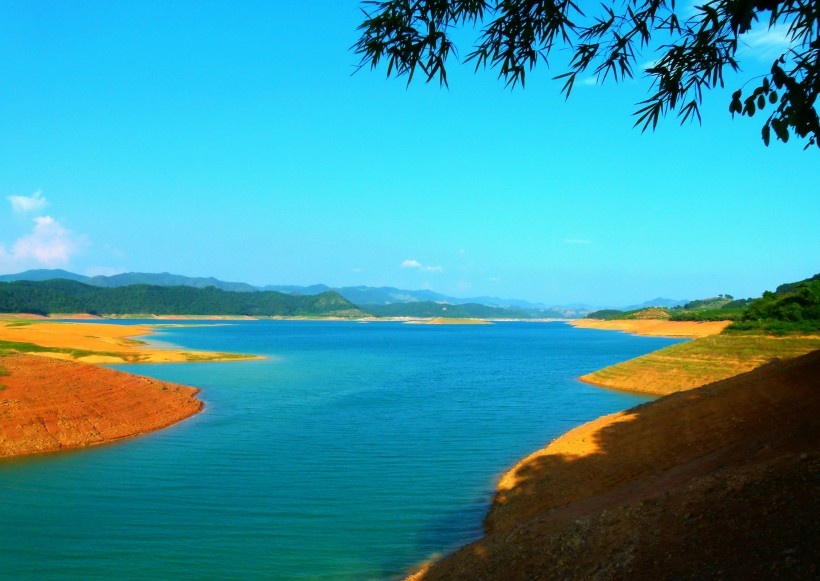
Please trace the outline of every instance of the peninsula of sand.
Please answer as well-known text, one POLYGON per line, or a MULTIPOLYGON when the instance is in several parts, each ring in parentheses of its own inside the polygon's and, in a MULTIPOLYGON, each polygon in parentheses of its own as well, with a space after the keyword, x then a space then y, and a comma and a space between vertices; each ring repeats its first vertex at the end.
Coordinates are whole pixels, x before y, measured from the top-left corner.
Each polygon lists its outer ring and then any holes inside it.
POLYGON ((143 325, 126 326, 113 324, 38 322, 6 320, 0 322, 0 457, 27 455, 101 444, 140 435, 166 427, 189 417, 202 409, 203 403, 195 397, 200 390, 101 367, 95 364, 112 363, 221 361, 259 358, 254 356, 224 353, 183 351, 148 347, 141 341, 131 338, 152 333, 152 327, 143 325))

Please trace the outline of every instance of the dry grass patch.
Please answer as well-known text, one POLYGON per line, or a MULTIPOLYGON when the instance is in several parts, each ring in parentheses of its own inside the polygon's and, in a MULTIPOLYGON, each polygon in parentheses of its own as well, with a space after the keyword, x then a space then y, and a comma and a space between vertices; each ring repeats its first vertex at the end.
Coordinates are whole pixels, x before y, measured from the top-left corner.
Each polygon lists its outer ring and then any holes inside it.
POLYGON ((673 346, 591 373, 580 378, 584 382, 610 388, 662 395, 687 390, 750 371, 773 360, 791 358, 820 349, 820 337, 790 337, 714 335, 673 346))

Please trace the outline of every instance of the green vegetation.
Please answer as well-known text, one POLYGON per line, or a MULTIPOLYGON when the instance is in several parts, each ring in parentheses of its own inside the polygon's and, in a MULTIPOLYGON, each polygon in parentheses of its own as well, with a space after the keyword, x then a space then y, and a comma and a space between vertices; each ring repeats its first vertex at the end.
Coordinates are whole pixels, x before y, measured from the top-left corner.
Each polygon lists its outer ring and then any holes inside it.
POLYGON ((168 287, 145 285, 135 285, 112 288, 100 288, 70 280, 58 279, 38 282, 24 281, 0 283, 0 312, 13 313, 32 313, 44 315, 55 313, 80 313, 103 314, 144 313, 163 315, 224 315, 247 316, 329 316, 358 317, 367 315, 334 291, 309 296, 294 296, 273 291, 253 292, 231 292, 209 287, 203 289, 185 286, 168 287))
POLYGON ((736 322, 729 326, 725 332, 734 333, 761 332, 777 335, 796 334, 820 334, 820 275, 816 275, 810 279, 779 286, 776 292, 765 292, 761 298, 751 302, 746 308, 736 322))
POLYGON ((142 357, 137 354, 130 354, 119 352, 97 351, 78 349, 40 346, 32 343, 0 340, 0 354, 6 354, 11 352, 32 353, 64 353, 68 354, 74 359, 89 356, 106 356, 122 358, 131 362, 138 362, 142 357))
POLYGON ((715 321, 738 320, 744 312, 742 308, 728 309, 730 308, 718 308, 716 309, 708 309, 689 311, 673 311, 670 316, 670 320, 675 321, 696 321, 700 322, 715 321))
POLYGON ((670 309, 655 307, 633 311, 603 310, 588 314, 587 318, 610 320, 639 319, 668 319, 674 321, 734 321, 723 333, 761 333, 775 335, 799 334, 808 335, 820 333, 820 273, 806 280, 780 285, 775 292, 766 291, 760 299, 735 299, 730 294, 692 301, 683 306, 670 309))
POLYGON ((532 318, 531 313, 518 309, 508 309, 472 303, 457 305, 436 303, 429 300, 409 303, 398 303, 386 305, 365 305, 361 307, 379 317, 426 317, 467 318, 532 318))
POLYGON ((663 307, 653 307, 655 306, 629 311, 622 311, 611 309, 601 310, 588 314, 586 318, 609 320, 664 320, 670 318, 670 309, 663 307))
POLYGON ((817 274, 812 277, 808 279, 801 281, 790 283, 786 283, 782 284, 775 289, 775 294, 780 295, 784 295, 796 292, 798 285, 805 283, 812 283, 820 281, 820 274, 817 274))
POLYGON ((586 318, 592 319, 605 320, 609 320, 616 319, 625 314, 625 312, 620 310, 614 309, 604 309, 596 311, 587 314, 586 318))
POLYGON ((730 295, 720 295, 716 297, 692 301, 681 307, 673 309, 669 316, 671 321, 696 321, 700 322, 713 321, 738 320, 743 314, 745 305, 749 302, 746 298, 736 300, 730 295))
MULTIPOLYGON (((8 376, 11 374, 2 366, 0 366, 0 377, 8 376)), ((0 385, 0 391, 3 391, 6 387, 5 385, 1 384, 0 385)), ((2 350, 0 350, 0 355, 2 355, 2 350)))
POLYGON ((695 300, 685 304, 682 308, 685 310, 713 310, 722 308, 727 304, 732 301, 732 296, 725 296, 721 295, 721 296, 704 299, 695 300))

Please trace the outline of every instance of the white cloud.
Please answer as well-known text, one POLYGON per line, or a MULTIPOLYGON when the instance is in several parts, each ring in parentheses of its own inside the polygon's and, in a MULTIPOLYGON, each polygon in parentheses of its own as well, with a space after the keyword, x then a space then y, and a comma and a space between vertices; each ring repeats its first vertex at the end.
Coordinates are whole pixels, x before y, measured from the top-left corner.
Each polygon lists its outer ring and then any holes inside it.
POLYGON ((414 259, 407 259, 402 262, 401 267, 404 268, 409 268, 418 269, 422 271, 429 272, 440 272, 444 269, 440 266, 426 266, 414 259))
POLYGON ((84 244, 84 239, 75 235, 70 231, 66 229, 50 216, 42 216, 34 219, 35 226, 31 232, 15 241, 8 252, 0 243, 0 268, 6 269, 40 267, 53 267, 67 265, 73 255, 77 253, 84 244))
POLYGON ((582 245, 587 245, 592 243, 592 241, 584 239, 566 239, 563 241, 567 244, 582 245))
POLYGON ((591 76, 582 79, 579 84, 585 86, 595 86, 599 85, 597 77, 593 76, 591 76))
POLYGON ((42 196, 42 191, 37 191, 30 196, 18 196, 12 195, 7 197, 11 204, 14 211, 19 213, 23 213, 32 211, 39 210, 46 206, 47 202, 46 198, 42 196))
POLYGON ((792 37, 787 24, 779 23, 772 27, 766 29, 750 31, 742 36, 740 40, 744 47, 743 53, 757 58, 761 60, 768 61, 778 57, 787 51, 792 41, 792 37))

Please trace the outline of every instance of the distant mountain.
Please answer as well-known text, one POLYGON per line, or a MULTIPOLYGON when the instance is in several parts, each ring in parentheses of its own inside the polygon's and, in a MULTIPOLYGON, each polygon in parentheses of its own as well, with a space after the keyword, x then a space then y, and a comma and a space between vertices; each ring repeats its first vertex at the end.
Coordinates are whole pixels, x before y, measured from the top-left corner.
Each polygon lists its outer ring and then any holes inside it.
POLYGON ((433 302, 455 305, 475 303, 490 306, 509 308, 533 309, 532 316, 547 317, 574 316, 574 311, 562 309, 546 312, 547 305, 514 299, 501 299, 492 297, 462 298, 453 297, 427 290, 408 290, 391 287, 372 287, 366 286, 332 287, 322 284, 306 286, 294 285, 276 285, 256 286, 240 282, 227 282, 211 277, 190 277, 168 273, 141 273, 135 272, 106 276, 87 277, 58 269, 50 270, 42 269, 0 276, 0 280, 5 282, 21 280, 39 281, 57 279, 66 279, 106 288, 113 288, 137 284, 144 284, 158 286, 188 286, 196 288, 206 288, 210 286, 223 290, 237 292, 274 291, 288 294, 309 296, 331 291, 335 291, 351 302, 358 305, 384 305, 420 302, 433 302))
POLYGON ((532 318, 531 313, 518 309, 508 309, 504 308, 472 303, 456 305, 429 301, 418 301, 406 303, 396 303, 385 305, 362 305, 360 308, 377 316, 384 317, 437 317, 460 318, 532 318))
MULTIPOLYGON (((378 306, 427 302, 449 305, 459 305, 474 304, 522 311, 525 316, 536 318, 577 318, 606 307, 583 304, 550 305, 517 299, 507 299, 485 296, 462 298, 454 297, 428 290, 409 290, 392 287, 351 286, 345 287, 332 287, 322 284, 306 286, 294 285, 276 285, 256 286, 240 282, 227 282, 211 277, 190 277, 168 273, 126 273, 110 276, 87 277, 62 270, 32 270, 21 273, 0 276, 0 281, 30 280, 39 281, 63 278, 105 288, 113 288, 137 284, 160 286, 188 286, 196 288, 214 287, 221 290, 236 292, 249 292, 272 291, 294 295, 313 296, 333 290, 355 305, 378 306)), ((641 304, 624 307, 621 310, 635 310, 653 306, 670 308, 688 302, 657 298, 641 304)))
POLYGON ((56 279, 64 279, 82 282, 86 281, 89 277, 73 273, 60 269, 36 269, 14 274, 0 275, 0 282, 10 282, 23 280, 32 281, 40 281, 56 279))
POLYGON ((518 308, 537 311, 552 308, 544 304, 515 299, 505 299, 484 296, 478 297, 459 298, 446 295, 429 290, 408 290, 391 287, 375 287, 363 286, 341 287, 329 287, 325 285, 301 286, 291 286, 278 285, 262 287, 266 290, 276 290, 282 292, 307 295, 330 290, 334 290, 355 304, 364 305, 383 305, 402 304, 418 302, 431 302, 454 305, 475 304, 506 308, 518 308))
POLYGON ((333 289, 323 284, 318 284, 305 287, 306 286, 290 285, 270 285, 259 287, 261 290, 281 292, 289 294, 311 295, 319 294, 333 289))
POLYGON ((672 308, 678 306, 682 306, 689 302, 688 300, 678 300, 662 298, 659 297, 636 305, 631 305, 618 309, 625 311, 630 311, 643 309, 651 307, 655 307, 672 308))
POLYGON ((289 316, 327 316, 360 317, 366 314, 337 293, 331 291, 317 295, 299 296, 270 291, 239 292, 222 290, 214 287, 198 288, 187 286, 163 286, 139 284, 110 288, 104 288, 64 279, 42 281, 24 281, 0 282, 0 312, 45 314, 60 313, 185 315, 289 316))
POLYGON ((108 276, 95 276, 82 281, 95 286, 110 288, 141 284, 157 286, 187 286, 197 288, 215 287, 222 290, 234 292, 253 292, 261 290, 251 284, 236 282, 225 282, 212 277, 190 277, 166 273, 147 273, 131 272, 108 276))

